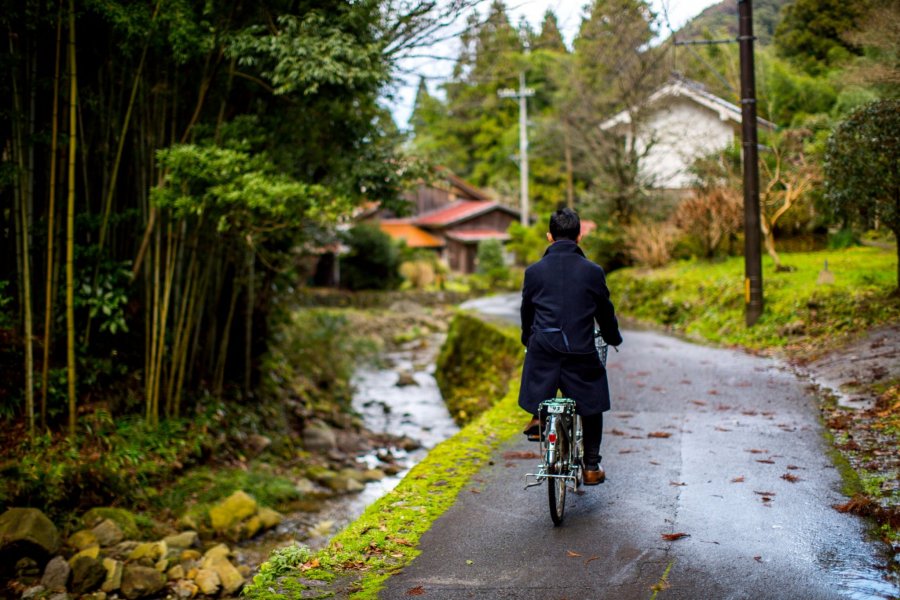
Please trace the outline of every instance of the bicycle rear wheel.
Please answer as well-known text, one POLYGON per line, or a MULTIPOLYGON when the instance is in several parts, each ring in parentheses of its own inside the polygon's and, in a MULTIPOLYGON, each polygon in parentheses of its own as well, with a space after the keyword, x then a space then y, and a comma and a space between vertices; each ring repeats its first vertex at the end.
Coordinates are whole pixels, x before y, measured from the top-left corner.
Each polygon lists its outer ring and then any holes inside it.
MULTIPOLYGON (((566 494, 566 479, 554 477, 548 477, 548 495, 550 512, 553 523, 557 526, 561 524, 564 517, 566 494)), ((568 475, 569 441, 562 418, 556 418, 554 430, 556 434, 556 461, 549 469, 549 475, 568 475)))

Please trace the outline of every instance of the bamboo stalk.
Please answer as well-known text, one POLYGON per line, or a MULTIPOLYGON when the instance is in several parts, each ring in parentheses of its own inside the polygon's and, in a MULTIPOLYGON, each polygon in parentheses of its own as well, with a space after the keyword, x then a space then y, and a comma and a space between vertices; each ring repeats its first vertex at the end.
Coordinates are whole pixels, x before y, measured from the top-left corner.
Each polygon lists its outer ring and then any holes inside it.
POLYGON ((66 256, 66 312, 67 334, 67 372, 69 415, 68 424, 70 437, 74 437, 76 420, 76 397, 75 393, 76 375, 75 352, 74 315, 74 236, 76 144, 77 72, 74 8, 74 0, 69 0, 69 30, 68 34, 70 71, 69 124, 68 186, 67 205, 66 256))
POLYGON ((244 342, 244 376, 243 387, 245 396, 249 395, 251 386, 251 379, 252 371, 251 367, 252 351, 252 338, 254 305, 255 301, 254 295, 255 275, 255 251, 251 243, 249 245, 247 257, 247 282, 245 314, 244 342))
MULTIPOLYGON (((102 211, 103 215, 99 232, 98 245, 98 263, 95 267, 93 282, 93 288, 97 283, 100 256, 104 247, 114 191, 116 186, 118 174, 125 142, 130 124, 131 117, 135 103, 149 45, 149 38, 143 46, 142 52, 134 79, 122 126, 110 175, 111 179, 108 185, 107 193, 104 199, 102 211)), ((157 0, 151 20, 151 25, 155 23, 161 4, 161 0, 157 0)), ((87 329, 90 330, 90 317, 87 329)))
POLYGON ((173 227, 171 220, 167 225, 166 265, 161 313, 159 319, 158 339, 156 340, 157 348, 155 355, 154 377, 152 394, 153 404, 153 425, 157 425, 159 417, 159 394, 165 348, 167 321, 176 262, 177 240, 173 233, 173 227))
POLYGON ((233 281, 233 287, 228 312, 222 333, 221 341, 219 347, 218 356, 213 385, 214 395, 221 396, 223 390, 225 369, 231 327, 240 290, 240 286, 237 274, 237 269, 233 281))
POLYGON ((48 211, 47 269, 46 278, 43 353, 41 381, 41 403, 40 412, 42 429, 46 427, 47 395, 49 380, 49 367, 52 321, 53 295, 53 286, 55 227, 55 204, 58 132, 59 85, 61 33, 61 20, 62 2, 60 2, 57 18, 56 43, 53 89, 49 186, 48 211))

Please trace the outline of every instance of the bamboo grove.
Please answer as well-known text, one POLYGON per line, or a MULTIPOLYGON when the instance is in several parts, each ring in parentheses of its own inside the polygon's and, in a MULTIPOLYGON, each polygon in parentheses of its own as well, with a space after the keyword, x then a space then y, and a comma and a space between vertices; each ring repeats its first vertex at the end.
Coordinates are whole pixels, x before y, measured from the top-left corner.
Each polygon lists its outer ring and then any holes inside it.
POLYGON ((250 398, 259 356, 264 352, 268 312, 303 277, 296 256, 333 241, 332 231, 362 199, 395 201, 406 173, 394 124, 379 102, 400 58, 435 35, 467 3, 345 2, 230 2, 179 0, 4 0, 0 5, 0 281, 0 418, 33 431, 66 423, 70 436, 86 403, 105 403, 114 414, 141 411, 149 423, 185 412, 187 398, 236 390, 250 398))

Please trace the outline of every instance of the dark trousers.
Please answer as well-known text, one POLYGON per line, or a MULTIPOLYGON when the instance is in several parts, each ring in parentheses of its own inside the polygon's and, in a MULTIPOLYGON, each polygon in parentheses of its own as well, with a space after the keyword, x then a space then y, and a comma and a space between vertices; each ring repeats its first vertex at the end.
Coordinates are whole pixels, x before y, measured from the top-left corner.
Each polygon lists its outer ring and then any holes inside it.
POLYGON ((585 465, 595 465, 600 463, 601 457, 599 451, 602 439, 603 417, 603 412, 588 416, 582 416, 583 439, 584 445, 584 461, 585 465))

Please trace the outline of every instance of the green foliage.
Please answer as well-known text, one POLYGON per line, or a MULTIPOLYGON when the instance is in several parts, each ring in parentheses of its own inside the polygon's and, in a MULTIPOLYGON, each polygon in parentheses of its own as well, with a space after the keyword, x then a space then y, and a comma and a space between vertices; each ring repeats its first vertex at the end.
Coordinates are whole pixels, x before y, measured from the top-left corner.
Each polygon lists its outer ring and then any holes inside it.
POLYGON ((125 309, 128 302, 128 287, 130 283, 130 270, 127 263, 120 266, 106 270, 98 275, 95 287, 93 283, 93 278, 89 278, 82 281, 79 294, 75 298, 75 308, 87 307, 90 317, 98 320, 100 331, 112 334, 129 331, 125 315, 125 309))
POLYGON ((359 3, 349 6, 341 19, 335 19, 324 11, 312 10, 303 15, 282 15, 277 18, 275 33, 272 28, 259 25, 252 26, 235 35, 228 47, 227 54, 237 58, 240 65, 260 68, 262 75, 271 81, 276 95, 298 92, 307 95, 317 93, 320 88, 338 87, 367 90, 376 89, 386 82, 388 73, 385 57, 380 44, 366 29, 366 20, 377 16, 373 11, 374 3, 359 3))
POLYGON ((268 395, 277 398, 291 398, 302 402, 309 407, 320 406, 335 408, 348 407, 352 396, 349 381, 362 349, 349 328, 346 316, 335 310, 302 309, 291 312, 284 323, 274 330, 272 347, 264 360, 265 385, 268 395))
POLYGON ((503 254, 503 244, 498 240, 482 240, 478 245, 476 258, 477 272, 487 276, 492 283, 500 282, 509 276, 509 269, 505 262, 503 254))
POLYGON ((549 243, 546 238, 548 218, 539 215, 534 225, 525 226, 518 221, 512 222, 508 230, 510 240, 505 247, 515 255, 517 264, 526 266, 538 261, 542 256, 549 243))
POLYGON ((107 411, 99 410, 82 418, 84 433, 73 441, 55 439, 49 435, 37 436, 32 443, 22 439, 22 447, 6 448, 17 459, 15 465, 8 468, 0 482, 0 495, 12 505, 39 506, 52 516, 64 514, 79 507, 112 504, 131 505, 146 501, 156 494, 156 486, 170 477, 175 464, 188 465, 197 460, 212 440, 207 431, 209 422, 202 414, 190 419, 162 421, 157 429, 150 429, 142 418, 113 419, 107 411))
POLYGON ((332 220, 349 208, 348 200, 336 197, 322 186, 304 184, 279 173, 265 155, 252 155, 246 152, 224 148, 188 144, 175 146, 158 152, 157 156, 160 166, 166 173, 165 185, 153 188, 151 195, 153 201, 159 208, 171 210, 176 218, 202 217, 220 233, 231 232, 237 235, 262 235, 267 232, 300 227, 309 220, 320 221, 332 220))
POLYGON ((820 73, 827 68, 841 62, 860 51, 846 40, 846 34, 855 29, 866 3, 861 1, 827 0, 795 0, 784 8, 781 20, 775 31, 775 44, 782 56, 792 59, 810 73, 820 73))
POLYGON ((624 269, 610 275, 609 284, 617 311, 630 317, 667 326, 677 331, 718 343, 740 345, 754 349, 777 348, 823 350, 872 327, 897 320, 900 316, 900 309, 890 296, 897 264, 892 252, 865 246, 838 251, 789 254, 785 259, 795 270, 791 272, 777 272, 768 256, 763 258, 765 308, 762 318, 751 328, 744 326, 743 259, 735 256, 718 263, 679 262, 657 270, 624 269), (835 278, 834 284, 818 284, 817 280, 826 260, 835 278))
POLYGON ((254 598, 267 598, 277 596, 269 591, 276 583, 279 578, 292 572, 311 559, 312 554, 309 548, 297 542, 289 546, 275 550, 260 567, 259 573, 254 576, 252 582, 242 590, 242 595, 254 598))
POLYGON ((494 327, 486 327, 480 319, 459 312, 454 318, 448 331, 448 335, 437 361, 436 378, 446 404, 454 419, 461 424, 467 423, 491 407, 506 394, 515 365, 519 363, 524 355, 523 349, 515 334, 505 333, 494 327))
POLYGON ((815 77, 797 69, 787 62, 773 56, 766 56, 765 60, 760 60, 762 73, 760 84, 761 105, 765 107, 767 118, 779 125, 784 126, 801 123, 807 114, 829 113, 835 104, 836 94, 832 84, 825 78, 815 77))
POLYGON ((400 252, 389 236, 380 230, 377 225, 363 223, 355 226, 346 233, 345 242, 349 247, 349 253, 341 259, 341 284, 352 290, 362 290, 371 289, 384 290, 396 288, 400 282, 399 272, 400 260, 400 252))
POLYGON ((900 100, 884 100, 867 105, 857 110, 835 129, 828 141, 825 159, 825 193, 836 215, 850 221, 862 222, 865 226, 879 220, 900 239, 900 162, 900 100))

